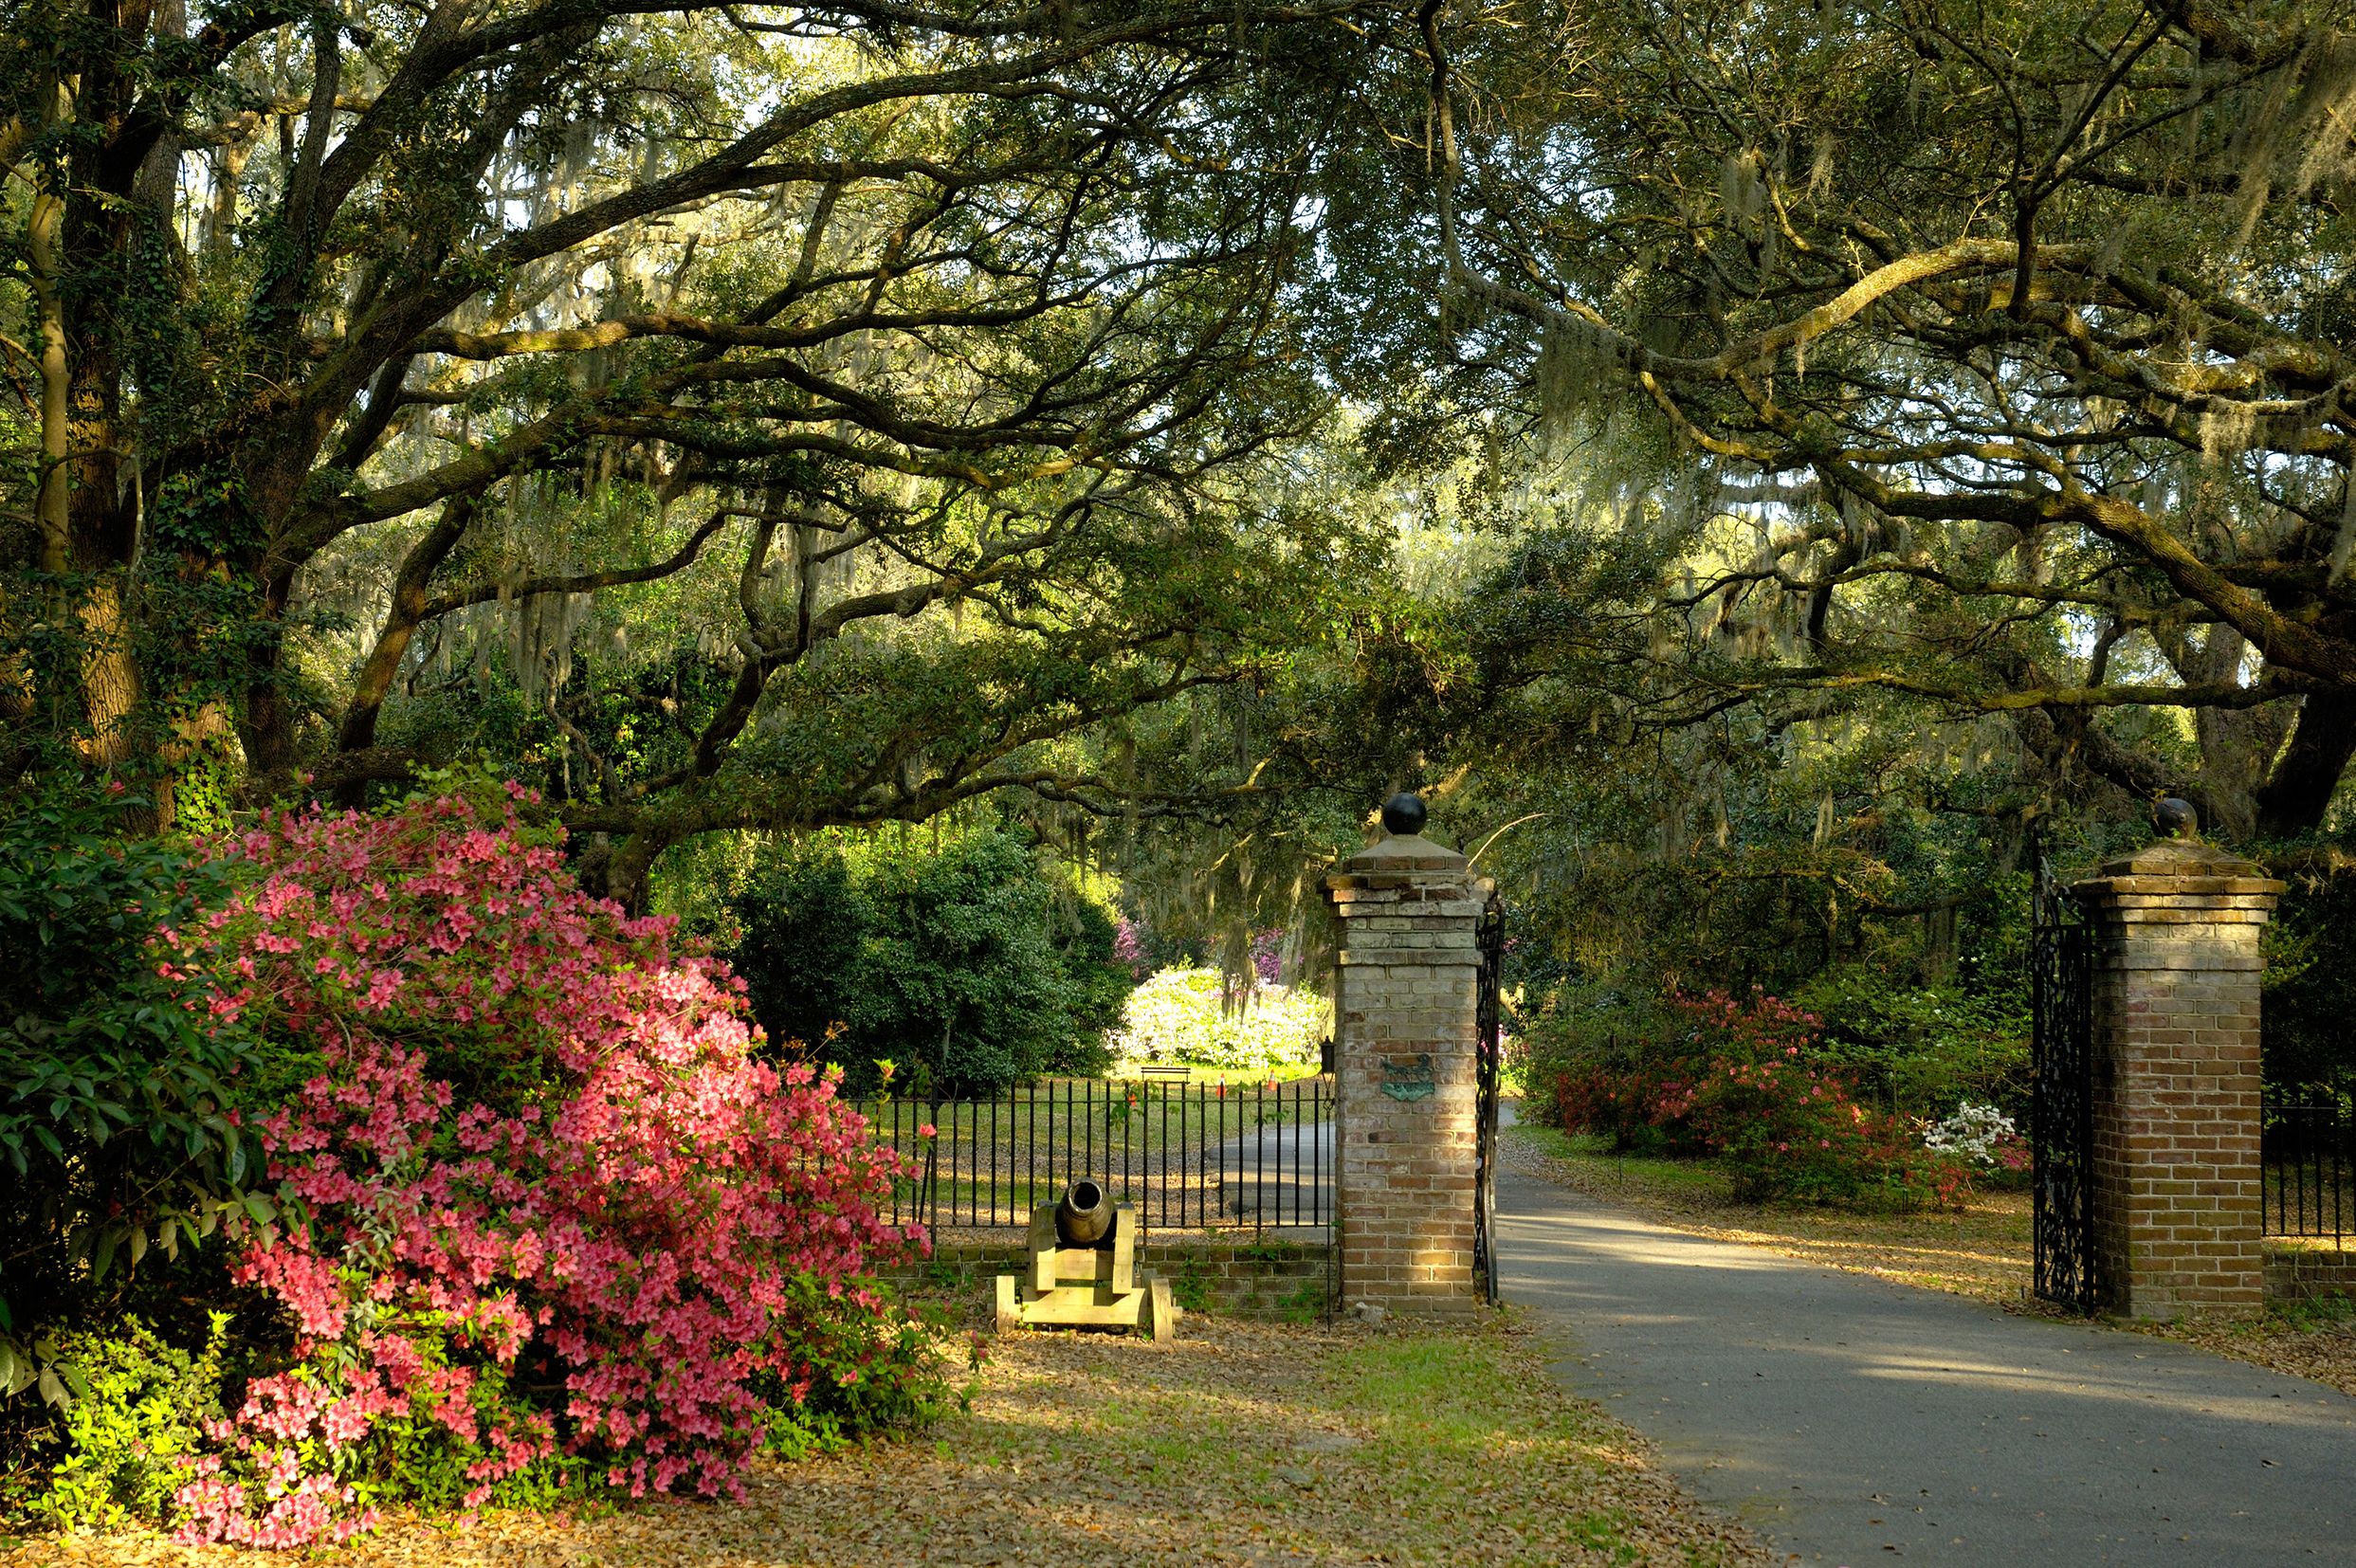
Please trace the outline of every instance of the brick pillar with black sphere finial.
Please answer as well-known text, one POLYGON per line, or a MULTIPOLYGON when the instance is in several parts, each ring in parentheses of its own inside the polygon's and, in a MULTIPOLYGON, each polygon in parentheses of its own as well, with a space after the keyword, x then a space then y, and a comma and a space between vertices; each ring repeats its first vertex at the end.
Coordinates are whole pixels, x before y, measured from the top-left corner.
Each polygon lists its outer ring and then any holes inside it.
POLYGON ((1408 1315, 1445 1316, 1470 1313, 1481 1301, 1473 1268, 1477 1174, 1479 930, 1491 884, 1474 875, 1466 857, 1425 837, 1427 811, 1417 795, 1402 793, 1386 801, 1381 815, 1386 836, 1342 864, 1324 884, 1340 931, 1335 994, 1336 1142, 1334 1158, 1342 1299, 1408 1315))
POLYGON ((2126 1316, 2160 1320, 2253 1313, 2262 1306, 2259 1020, 2262 929, 2284 885, 2249 862, 2201 842, 2193 807, 2172 796, 2155 808, 2156 842, 2105 864, 2073 889, 2092 929, 2091 1232, 2105 1309, 2126 1316))

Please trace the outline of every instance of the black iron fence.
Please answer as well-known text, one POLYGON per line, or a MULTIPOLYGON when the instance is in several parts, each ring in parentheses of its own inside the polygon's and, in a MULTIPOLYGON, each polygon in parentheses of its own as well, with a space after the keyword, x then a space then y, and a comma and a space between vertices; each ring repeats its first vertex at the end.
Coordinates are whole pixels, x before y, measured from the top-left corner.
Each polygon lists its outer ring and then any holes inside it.
POLYGON ((2356 1165, 2350 1152, 2356 1145, 2356 1120, 2349 1098, 2299 1103, 2267 1103, 2262 1111, 2263 1231, 2270 1236, 2329 1238, 2342 1244, 2356 1228, 2356 1165))
POLYGON ((922 1222, 932 1229, 993 1229, 1026 1225, 1035 1205, 1055 1201, 1068 1182, 1084 1175, 1105 1182, 1117 1201, 1133 1203, 1145 1231, 1302 1229, 1326 1227, 1331 1214, 1332 1080, 1319 1077, 1292 1081, 1224 1084, 1141 1080, 1050 1080, 986 1099, 860 1101, 878 1140, 899 1149, 914 1170, 895 1187, 892 1220, 922 1222))

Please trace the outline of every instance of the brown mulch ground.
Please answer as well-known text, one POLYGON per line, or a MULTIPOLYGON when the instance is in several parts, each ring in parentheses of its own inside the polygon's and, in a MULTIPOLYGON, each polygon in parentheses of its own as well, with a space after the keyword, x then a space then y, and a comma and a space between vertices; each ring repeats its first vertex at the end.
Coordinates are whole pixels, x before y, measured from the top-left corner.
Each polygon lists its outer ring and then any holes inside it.
MULTIPOLYGON (((350 1565, 690 1565, 695 1568, 798 1564, 1647 1564, 1751 1568, 1776 1561, 1741 1527, 1706 1514, 1655 1469, 1639 1438, 1545 1377, 1543 1347, 1510 1317, 1467 1332, 1260 1326, 1190 1317, 1173 1346, 1098 1336, 1026 1332, 998 1342, 972 1408, 919 1438, 758 1472, 748 1505, 648 1505, 581 1522, 503 1514, 460 1529, 406 1522, 320 1559, 350 1565)), ((0 1543, 5 1568, 78 1564, 285 1564, 283 1556, 177 1549, 148 1535, 0 1543)))
MULTIPOLYGON (((1515 1170, 1640 1212, 1672 1229, 1757 1247, 1803 1260, 1989 1301, 2017 1312, 2047 1310, 2027 1294, 2031 1279, 2030 1197, 2020 1193, 1980 1194, 1960 1213, 1876 1214, 1809 1206, 1736 1204, 1722 1183, 1701 1170, 1669 1168, 1669 1162, 1598 1155, 1542 1127, 1510 1128, 1501 1141, 1504 1162, 1515 1170)), ((2356 1394, 2356 1315, 2345 1305, 2286 1304, 2254 1320, 2176 1324, 2118 1323, 2356 1394)))

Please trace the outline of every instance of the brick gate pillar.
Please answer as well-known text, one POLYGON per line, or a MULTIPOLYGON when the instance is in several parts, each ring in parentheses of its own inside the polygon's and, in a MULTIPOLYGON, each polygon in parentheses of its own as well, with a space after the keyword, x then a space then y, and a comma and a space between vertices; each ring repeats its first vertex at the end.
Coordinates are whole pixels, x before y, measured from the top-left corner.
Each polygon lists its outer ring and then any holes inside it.
POLYGON ((2255 1311, 2262 1305, 2259 1025, 2262 928, 2283 886, 2250 863, 2188 838, 2164 841, 2106 864, 2075 888, 2092 928, 2092 991, 2091 1231, 2106 1308, 2130 1317, 2160 1319, 2255 1311))
POLYGON ((1425 809, 1413 795, 1400 795, 1383 808, 1387 838, 1346 861, 1324 885, 1341 931, 1335 990, 1336 1142, 1334 1159, 1342 1299, 1422 1316, 1470 1313, 1480 1300, 1473 1270, 1477 1158, 1477 1007, 1480 921, 1491 884, 1472 874, 1467 858, 1421 836, 1425 809))

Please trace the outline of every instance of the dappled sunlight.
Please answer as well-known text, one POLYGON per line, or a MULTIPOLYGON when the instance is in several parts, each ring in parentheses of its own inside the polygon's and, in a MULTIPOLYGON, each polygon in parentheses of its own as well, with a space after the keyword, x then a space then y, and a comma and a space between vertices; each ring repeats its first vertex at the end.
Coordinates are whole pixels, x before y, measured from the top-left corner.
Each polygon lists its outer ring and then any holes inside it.
MULTIPOLYGON (((1696 1250, 1684 1257, 1663 1256, 1660 1262, 1693 1267, 1704 1255, 1717 1267, 1768 1267, 1762 1257, 1741 1262, 1709 1245, 1728 1241, 1762 1253, 1999 1304, 2018 1302, 2030 1282, 2030 1201, 2026 1193, 1976 1193, 1960 1210, 1894 1213, 1793 1205, 1738 1205, 1720 1193, 1696 1194, 1696 1176, 1681 1172, 1671 1180, 1649 1169, 1662 1161, 1626 1161, 1581 1152, 1551 1154, 1536 1139, 1526 1136, 1505 1141, 1509 1165, 1607 1204, 1638 1211, 1637 1215, 1590 1210, 1578 1222, 1621 1238, 1641 1237, 1665 1248, 1664 1231, 1696 1250)), ((1543 1227, 1548 1218, 1533 1214, 1516 1222, 1543 1227)))
POLYGON ((1577 1233, 1582 1247, 1603 1250, 1635 1261, 1657 1262, 1671 1267, 1706 1267, 1726 1270, 1764 1270, 1786 1267, 1784 1261, 1764 1253, 1748 1255, 1729 1253, 1702 1240, 1663 1233, 1657 1227, 1603 1215, 1581 1215, 1575 1220, 1568 1216, 1517 1215, 1514 1222, 1516 1231, 1543 1243, 1553 1233, 1577 1233))
MULTIPOLYGON (((1875 1238, 1844 1239, 1830 1237, 1808 1237, 1804 1243, 1811 1256, 1817 1253, 1864 1259, 1914 1258, 1929 1262, 1968 1263, 1993 1267, 2025 1267, 2025 1260, 2005 1252, 1991 1250, 1976 1250, 1967 1247, 1900 1243, 1875 1238)), ((1723 1238, 1763 1248, 1793 1244, 1793 1238, 1745 1229, 1729 1228, 1723 1231, 1723 1238)))
POLYGON ((2208 1568, 2219 1562, 2285 1561, 2345 1534, 2346 1478, 2356 1460, 2356 1403, 2337 1393, 2095 1323, 2003 1311, 1963 1296, 1994 1293, 1990 1280, 2026 1282, 2025 1250, 2006 1256, 2015 1215, 1897 1217, 1856 1213, 1820 1216, 1770 1208, 1740 1211, 1741 1230, 1712 1227, 1688 1212, 1649 1219, 1525 1179, 1528 1166, 1501 1185, 1500 1253, 1507 1300, 1534 1308, 1564 1340, 1559 1369, 1565 1382, 1657 1441, 1685 1484, 1810 1560, 1861 1564, 1895 1553, 1932 1562, 2208 1568), (1949 1274, 1956 1295, 1871 1283, 1915 1267, 1949 1274))
MULTIPOLYGON (((744 1507, 662 1502, 594 1519, 494 1514, 454 1530, 405 1521, 337 1556, 338 1564, 572 1568, 607 1563, 666 1568, 940 1563, 1140 1568, 1140 1564, 1625 1562, 1746 1568, 1768 1560, 1742 1532, 1700 1517, 1656 1468, 1642 1441, 1547 1381, 1531 1344, 1493 1325, 1467 1333, 1277 1328, 1190 1317, 1173 1345, 1104 1335, 1027 1331, 995 1340, 971 1409, 915 1437, 796 1464, 758 1463, 744 1507)), ((198 1562, 283 1568, 275 1559, 228 1551, 192 1552, 116 1537, 86 1560, 66 1546, 39 1563, 198 1562)), ((0 1563, 33 1568, 21 1553, 0 1563)))
POLYGON ((1943 1359, 1935 1356, 1874 1354, 1851 1356, 1855 1376, 1897 1381, 1945 1383, 1993 1393, 2036 1395, 2047 1400, 2058 1398, 2129 1402, 2165 1417, 2203 1414, 2231 1420, 2311 1426, 2319 1430, 2345 1431, 2349 1418, 2340 1402, 2287 1399, 2274 1390, 2237 1396, 2219 1394, 2214 1389, 2182 1390, 2156 1365, 2147 1377, 1943 1359))

